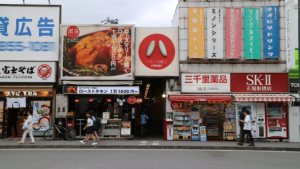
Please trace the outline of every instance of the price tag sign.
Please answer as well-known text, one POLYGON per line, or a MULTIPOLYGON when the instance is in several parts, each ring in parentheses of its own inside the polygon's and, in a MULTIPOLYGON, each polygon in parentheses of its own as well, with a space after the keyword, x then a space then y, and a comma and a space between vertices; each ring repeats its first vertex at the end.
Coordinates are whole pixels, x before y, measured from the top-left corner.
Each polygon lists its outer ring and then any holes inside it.
POLYGON ((107 124, 107 119, 101 119, 101 124, 107 124))
POLYGON ((233 136, 228 136, 228 140, 233 140, 233 136))
POLYGON ((183 135, 183 139, 188 139, 188 135, 183 135))
POLYGON ((232 130, 232 126, 227 126, 228 131, 229 130, 232 130))
POLYGON ((178 135, 174 135, 174 139, 179 139, 179 136, 178 135))

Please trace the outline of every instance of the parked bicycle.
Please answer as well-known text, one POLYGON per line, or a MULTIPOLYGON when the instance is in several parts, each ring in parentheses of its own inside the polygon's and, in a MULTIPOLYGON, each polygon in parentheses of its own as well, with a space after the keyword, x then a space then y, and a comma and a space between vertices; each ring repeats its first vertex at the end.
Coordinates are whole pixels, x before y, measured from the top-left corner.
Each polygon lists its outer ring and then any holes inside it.
POLYGON ((55 139, 61 139, 63 138, 67 140, 74 140, 76 137, 76 133, 74 129, 67 128, 60 126, 59 126, 54 123, 53 122, 51 128, 45 131, 43 135, 44 139, 49 141, 55 139))

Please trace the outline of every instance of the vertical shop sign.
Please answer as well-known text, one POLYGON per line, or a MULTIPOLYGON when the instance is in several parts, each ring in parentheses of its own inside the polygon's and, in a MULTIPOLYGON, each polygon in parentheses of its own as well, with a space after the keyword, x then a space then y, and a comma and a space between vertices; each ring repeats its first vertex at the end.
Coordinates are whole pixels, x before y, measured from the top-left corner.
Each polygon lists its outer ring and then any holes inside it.
POLYGON ((204 29, 204 8, 189 8, 189 58, 204 58, 205 56, 205 51, 204 53, 205 48, 204 29))
POLYGON ((207 11, 207 51, 207 58, 210 59, 223 59, 223 13, 222 8, 208 8, 207 11))
POLYGON ((245 8, 244 11, 244 27, 245 47, 245 59, 261 59, 261 51, 260 24, 260 8, 245 8))
POLYGON ((280 48, 279 29, 279 10, 278 6, 267 6, 263 7, 263 34, 264 58, 279 58, 280 56, 280 48))
POLYGON ((225 17, 226 27, 226 59, 240 59, 241 57, 241 9, 239 8, 226 8, 226 15, 225 13, 226 19, 225 17))
MULTIPOLYGON (((286 56, 287 70, 295 69, 295 54, 294 47, 292 43, 291 37, 291 33, 293 28, 292 24, 294 24, 290 21, 292 21, 294 12, 294 5, 293 1, 288 1, 285 6, 285 16, 286 30, 286 56)), ((297 58, 298 56, 298 55, 296 56, 297 58)), ((297 36, 296 38, 298 38, 297 36)))

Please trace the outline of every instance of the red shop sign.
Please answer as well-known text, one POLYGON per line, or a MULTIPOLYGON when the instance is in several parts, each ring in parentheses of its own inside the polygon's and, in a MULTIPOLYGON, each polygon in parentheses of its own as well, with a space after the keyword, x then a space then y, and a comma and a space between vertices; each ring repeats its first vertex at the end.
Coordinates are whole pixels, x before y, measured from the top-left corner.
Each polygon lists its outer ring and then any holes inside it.
POLYGON ((128 97, 128 103, 131 104, 135 104, 136 102, 136 97, 132 96, 128 97))
POLYGON ((289 92, 289 82, 288 73, 231 73, 231 82, 230 86, 231 88, 231 92, 256 93, 264 93, 285 92, 289 92))
POLYGON ((178 109, 183 108, 183 104, 184 106, 183 102, 179 101, 172 101, 171 103, 171 107, 174 111, 174 109, 178 109))

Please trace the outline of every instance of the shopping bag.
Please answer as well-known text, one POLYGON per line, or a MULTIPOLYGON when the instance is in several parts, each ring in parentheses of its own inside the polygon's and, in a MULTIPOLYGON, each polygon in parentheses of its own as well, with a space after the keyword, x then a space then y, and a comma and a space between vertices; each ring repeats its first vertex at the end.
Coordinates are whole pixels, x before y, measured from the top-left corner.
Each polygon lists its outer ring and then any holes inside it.
POLYGON ((26 123, 24 122, 22 129, 24 130, 28 129, 28 123, 26 123))

